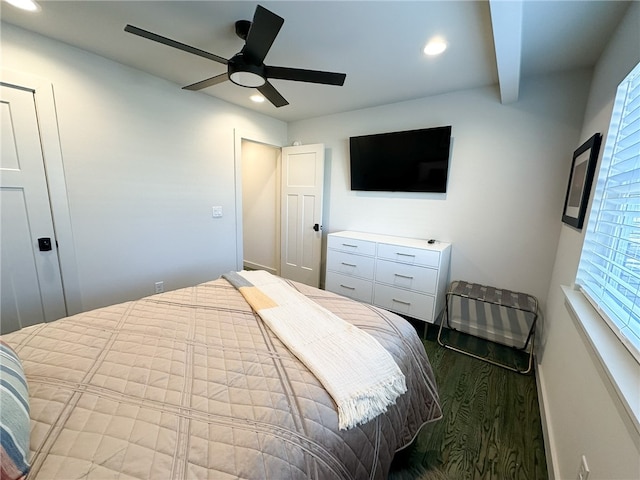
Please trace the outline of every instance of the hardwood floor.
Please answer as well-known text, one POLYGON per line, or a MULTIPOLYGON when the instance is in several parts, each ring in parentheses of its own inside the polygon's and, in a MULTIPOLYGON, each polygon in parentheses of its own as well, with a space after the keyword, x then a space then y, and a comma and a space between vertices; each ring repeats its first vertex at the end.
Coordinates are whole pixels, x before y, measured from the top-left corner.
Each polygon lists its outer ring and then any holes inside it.
MULTIPOLYGON (((437 328, 431 326, 423 342, 435 373, 444 414, 444 419, 424 427, 411 446, 396 455, 389 478, 394 479, 507 480, 516 479, 531 480, 548 478, 536 387, 534 374, 522 375, 444 348, 436 344, 437 328)), ((465 348, 473 348, 478 354, 498 356, 503 360, 526 361, 526 356, 512 349, 454 332, 449 332, 459 337, 451 339, 464 343, 465 348)))

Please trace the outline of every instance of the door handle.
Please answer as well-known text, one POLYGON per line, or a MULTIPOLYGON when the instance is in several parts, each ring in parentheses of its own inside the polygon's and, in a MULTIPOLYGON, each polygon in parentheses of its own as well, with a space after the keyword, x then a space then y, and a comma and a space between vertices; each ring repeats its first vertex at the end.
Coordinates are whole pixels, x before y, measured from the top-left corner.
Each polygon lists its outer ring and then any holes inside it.
POLYGON ((51 238, 47 237, 41 237, 43 238, 38 238, 38 241, 39 251, 48 251, 52 250, 52 247, 51 238))
POLYGON ((318 223, 317 223, 315 225, 314 223, 313 230, 317 232, 322 228, 318 223))

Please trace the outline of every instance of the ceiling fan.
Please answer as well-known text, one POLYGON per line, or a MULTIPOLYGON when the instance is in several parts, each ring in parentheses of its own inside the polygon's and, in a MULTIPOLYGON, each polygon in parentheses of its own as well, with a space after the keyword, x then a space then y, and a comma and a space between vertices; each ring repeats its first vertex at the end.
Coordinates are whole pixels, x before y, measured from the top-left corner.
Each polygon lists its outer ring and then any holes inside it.
POLYGON ((284 19, 258 4, 252 21, 240 20, 235 23, 236 34, 245 41, 244 47, 237 53, 229 59, 202 50, 156 34, 131 25, 125 27, 125 31, 174 48, 209 59, 227 66, 227 72, 183 87, 188 90, 200 90, 229 80, 238 85, 250 88, 256 88, 276 107, 288 106, 288 101, 281 95, 269 81, 269 79, 277 79, 342 86, 347 74, 312 70, 264 65, 264 60, 281 28, 284 23, 284 19))

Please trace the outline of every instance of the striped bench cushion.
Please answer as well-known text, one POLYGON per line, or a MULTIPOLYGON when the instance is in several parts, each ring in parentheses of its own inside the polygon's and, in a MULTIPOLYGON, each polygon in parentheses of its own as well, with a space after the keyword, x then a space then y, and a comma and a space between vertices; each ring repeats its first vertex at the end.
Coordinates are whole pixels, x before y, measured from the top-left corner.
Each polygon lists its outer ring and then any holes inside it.
POLYGON ((537 298, 527 294, 464 281, 453 281, 450 286, 447 295, 448 302, 449 325, 460 331, 492 341, 518 348, 523 348, 526 344, 537 317, 537 298))

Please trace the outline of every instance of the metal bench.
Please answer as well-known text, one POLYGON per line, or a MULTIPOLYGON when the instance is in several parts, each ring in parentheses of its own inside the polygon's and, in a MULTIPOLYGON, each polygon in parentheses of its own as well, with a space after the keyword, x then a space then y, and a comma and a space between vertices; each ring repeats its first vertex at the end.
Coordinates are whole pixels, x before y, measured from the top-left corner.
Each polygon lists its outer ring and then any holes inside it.
POLYGON ((535 329, 538 316, 538 302, 535 297, 527 294, 464 281, 453 281, 446 292, 445 315, 440 324, 438 335, 438 343, 444 347, 519 373, 525 374, 531 371, 535 337, 535 329), (527 368, 523 369, 477 355, 443 340, 442 332, 445 321, 448 328, 521 350, 529 353, 527 368))

